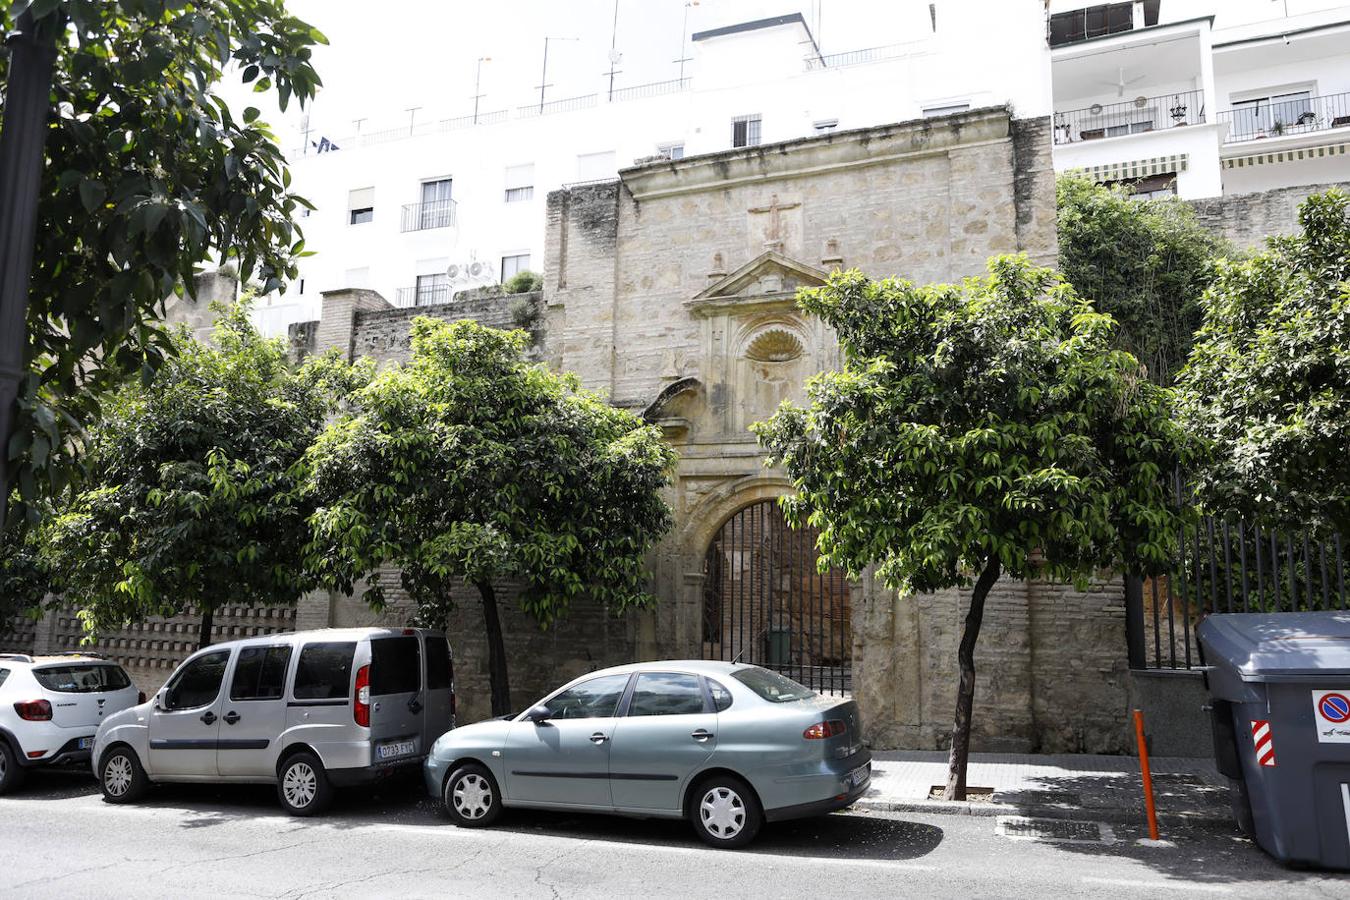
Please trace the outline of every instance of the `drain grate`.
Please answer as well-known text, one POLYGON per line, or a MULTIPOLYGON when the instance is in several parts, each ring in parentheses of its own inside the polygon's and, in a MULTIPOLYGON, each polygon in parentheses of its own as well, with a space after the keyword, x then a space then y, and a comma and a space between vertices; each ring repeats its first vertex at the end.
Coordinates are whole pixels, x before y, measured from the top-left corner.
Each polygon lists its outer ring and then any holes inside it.
POLYGON ((1115 839, 1111 828, 1103 823, 1067 820, 1022 817, 1018 816, 999 816, 997 820, 996 833, 1012 839, 1031 840, 1066 843, 1086 843, 1109 844, 1114 843, 1115 839))

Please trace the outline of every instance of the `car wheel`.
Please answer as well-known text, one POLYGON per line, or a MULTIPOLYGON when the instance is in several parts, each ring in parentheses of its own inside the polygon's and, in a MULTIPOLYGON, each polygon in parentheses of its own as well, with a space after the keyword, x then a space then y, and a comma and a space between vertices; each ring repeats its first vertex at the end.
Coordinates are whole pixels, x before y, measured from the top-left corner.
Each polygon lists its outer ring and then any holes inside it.
POLYGON ((17 756, 6 740, 0 737, 0 796, 20 787, 26 774, 24 769, 20 766, 17 756))
POLYGON ((758 800, 749 786, 740 779, 729 776, 715 776, 698 784, 691 796, 689 818, 697 834, 705 843, 718 848, 733 848, 745 846, 753 840, 762 825, 763 817, 758 800))
POLYGON ((478 763, 470 763, 457 768, 446 781, 444 796, 445 807, 451 819, 459 827, 486 827, 491 825, 500 817, 502 810, 501 795, 494 778, 487 768, 478 763))
POLYGON ((314 754, 301 752, 288 757, 278 770, 278 796, 282 805, 293 816, 310 816, 323 812, 331 803, 334 792, 321 762, 314 754))
POLYGON ((100 784, 105 802, 119 804, 136 802, 144 795, 149 785, 149 780, 135 752, 125 745, 110 749, 104 756, 100 765, 99 774, 100 784))

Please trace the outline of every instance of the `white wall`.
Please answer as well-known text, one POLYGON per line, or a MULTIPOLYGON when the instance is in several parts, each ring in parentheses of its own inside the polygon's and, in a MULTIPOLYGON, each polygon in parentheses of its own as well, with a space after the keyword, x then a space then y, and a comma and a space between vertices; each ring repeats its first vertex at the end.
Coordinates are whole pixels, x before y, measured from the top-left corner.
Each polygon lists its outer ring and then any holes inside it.
POLYGON ((1057 171, 1090 167, 1107 163, 1121 163, 1164 155, 1183 154, 1187 155, 1187 169, 1177 174, 1177 193, 1184 198, 1198 198, 1218 196, 1223 190, 1218 151, 1220 128, 1212 123, 1169 129, 1165 131, 1113 137, 1073 144, 1055 146, 1054 163, 1057 171))

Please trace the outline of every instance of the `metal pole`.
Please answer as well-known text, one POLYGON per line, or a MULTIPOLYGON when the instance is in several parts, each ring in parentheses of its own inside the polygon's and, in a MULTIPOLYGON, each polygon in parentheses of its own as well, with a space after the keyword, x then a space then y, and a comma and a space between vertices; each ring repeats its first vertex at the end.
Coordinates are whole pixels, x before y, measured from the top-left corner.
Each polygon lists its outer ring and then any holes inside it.
POLYGON ((542 114, 544 106, 548 53, 548 47, 550 38, 546 36, 543 58, 543 65, 541 75, 539 111, 542 114))
POLYGON ((619 0, 615 0, 611 42, 608 97, 608 101, 612 102, 613 97, 614 83, 615 67, 618 61, 616 57, 617 43, 617 21, 619 9, 619 0))
POLYGON ((0 526, 5 521, 12 474, 7 449, 14 431, 18 388, 24 373, 24 351, 27 341, 26 318, 48 118, 53 71, 57 54, 56 39, 62 19, 54 13, 36 22, 29 11, 17 19, 17 29, 8 39, 10 55, 3 119, 0 129, 0 526))
POLYGON ((1144 792, 1146 813, 1149 830, 1150 840, 1158 841, 1159 837, 1152 779, 1143 715, 1142 711, 1136 707, 1133 712, 1133 716, 1144 792))
POLYGON ((480 87, 481 79, 481 69, 483 61, 491 61, 491 57, 480 57, 477 61, 475 81, 474 109, 473 118, 473 123, 477 125, 479 118, 479 106, 481 95, 480 87))
POLYGON ((1147 667, 1143 599, 1143 580, 1139 575, 1134 573, 1125 575, 1124 585, 1126 624, 1127 661, 1130 669, 1143 669, 1147 667))

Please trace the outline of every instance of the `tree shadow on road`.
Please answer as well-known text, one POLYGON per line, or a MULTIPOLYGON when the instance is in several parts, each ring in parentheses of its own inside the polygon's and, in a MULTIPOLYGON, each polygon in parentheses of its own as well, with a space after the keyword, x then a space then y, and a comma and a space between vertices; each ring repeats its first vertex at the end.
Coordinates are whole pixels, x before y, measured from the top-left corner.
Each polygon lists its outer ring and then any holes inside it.
POLYGON ((1258 881, 1277 881, 1287 883, 1326 878, 1329 873, 1291 869, 1275 861, 1241 833, 1231 815, 1227 788, 1211 779, 1180 775, 1155 776, 1155 797, 1160 823, 1160 837, 1176 847, 1145 847, 1135 842, 1148 836, 1141 777, 1135 773, 1085 776, 1042 777, 1028 790, 999 793, 994 799, 1018 806, 1024 815, 1035 817, 1050 814, 1057 818, 1108 823, 1116 839, 1114 843, 1053 843, 1057 849, 1088 856, 1125 858, 1137 861, 1167 879, 1182 883, 1206 885, 1258 881), (1139 809, 1137 817, 1128 813, 1132 806, 1139 809))

